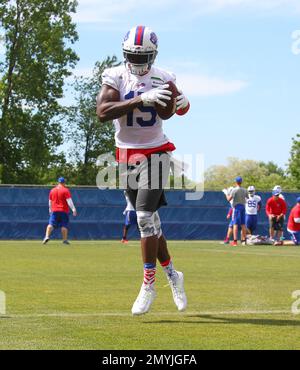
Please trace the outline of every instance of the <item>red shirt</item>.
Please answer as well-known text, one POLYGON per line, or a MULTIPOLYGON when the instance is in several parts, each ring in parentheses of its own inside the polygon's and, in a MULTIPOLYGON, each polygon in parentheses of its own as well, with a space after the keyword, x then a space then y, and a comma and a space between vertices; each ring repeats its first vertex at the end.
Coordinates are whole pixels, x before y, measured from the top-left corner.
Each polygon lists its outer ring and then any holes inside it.
POLYGON ((300 232, 300 223, 297 223, 293 220, 296 219, 300 219, 300 204, 297 204, 291 211, 288 222, 288 229, 291 231, 296 232, 300 232))
POLYGON ((271 215, 273 215, 278 216, 282 214, 285 215, 287 212, 287 205, 285 201, 281 198, 275 199, 275 197, 272 197, 268 199, 266 206, 266 212, 268 216, 271 215))
POLYGON ((50 201, 51 199, 51 208, 52 212, 64 212, 69 213, 69 207, 66 200, 70 198, 71 198, 71 194, 68 188, 65 187, 61 185, 58 185, 50 191, 49 198, 50 201))

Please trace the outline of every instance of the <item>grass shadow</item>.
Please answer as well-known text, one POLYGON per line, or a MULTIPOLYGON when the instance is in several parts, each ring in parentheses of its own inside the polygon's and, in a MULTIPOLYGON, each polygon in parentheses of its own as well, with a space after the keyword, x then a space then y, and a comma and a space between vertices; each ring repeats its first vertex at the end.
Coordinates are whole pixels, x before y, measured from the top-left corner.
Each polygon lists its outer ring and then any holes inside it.
POLYGON ((186 316, 179 320, 166 320, 148 321, 143 323, 148 324, 153 324, 157 323, 162 324, 213 324, 218 325, 223 324, 238 325, 245 324, 250 325, 273 326, 285 327, 288 326, 296 327, 300 327, 300 320, 291 320, 275 319, 253 318, 247 318, 225 317, 209 315, 192 315, 190 316, 186 316), (186 318, 193 318, 197 320, 189 320, 186 318))

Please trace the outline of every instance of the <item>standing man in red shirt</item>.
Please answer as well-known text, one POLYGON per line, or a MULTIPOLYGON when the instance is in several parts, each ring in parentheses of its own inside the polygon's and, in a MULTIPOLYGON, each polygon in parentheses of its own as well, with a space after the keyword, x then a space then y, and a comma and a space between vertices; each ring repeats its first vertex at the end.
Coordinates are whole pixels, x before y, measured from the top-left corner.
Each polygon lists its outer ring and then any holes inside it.
POLYGON ((291 241, 288 242, 288 241, 283 244, 288 245, 300 245, 300 197, 297 198, 297 203, 293 208, 289 216, 287 230, 291 236, 291 241))
POLYGON ((268 199, 266 206, 266 213, 269 219, 270 228, 269 229, 270 234, 270 238, 275 240, 274 244, 275 245, 283 245, 283 238, 282 240, 283 232, 283 228, 285 216, 287 212, 287 205, 285 201, 280 196, 280 190, 273 190, 273 196, 268 199), (277 241, 275 238, 275 234, 277 234, 277 241))
POLYGON ((71 197, 71 194, 69 190, 65 185, 65 180, 62 176, 58 180, 58 185, 50 191, 49 198, 49 211, 50 217, 48 226, 47 226, 45 238, 43 240, 43 244, 45 244, 50 240, 50 236, 54 228, 61 228, 63 244, 70 244, 68 240, 69 208, 73 211, 73 216, 77 216, 77 212, 71 197))

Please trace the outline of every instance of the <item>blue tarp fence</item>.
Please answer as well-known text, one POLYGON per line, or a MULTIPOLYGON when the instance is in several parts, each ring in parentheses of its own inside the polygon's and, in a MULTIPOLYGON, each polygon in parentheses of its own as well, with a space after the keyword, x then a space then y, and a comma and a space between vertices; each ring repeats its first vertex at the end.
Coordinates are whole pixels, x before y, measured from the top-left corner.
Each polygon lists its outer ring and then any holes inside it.
MULTIPOLYGON (((163 225, 163 231, 168 239, 179 240, 214 240, 223 239, 226 233, 228 222, 226 218, 229 206, 222 192, 209 191, 205 192, 203 198, 199 200, 186 200, 186 191, 168 190, 166 194, 169 206, 161 208, 159 212, 163 225)), ((74 202, 78 211, 78 217, 70 216, 70 239, 84 240, 89 239, 120 239, 122 235, 122 228, 124 220, 123 212, 126 204, 122 190, 101 190, 97 188, 77 188, 70 188, 74 202)), ((48 208, 48 197, 50 188, 42 187, 0 186, 0 239, 42 239, 49 219, 48 208)), ((268 221, 263 208, 259 216, 258 234, 268 235, 268 221)), ((284 193, 289 209, 295 204, 298 193, 284 193)), ((129 231, 129 238, 138 239, 140 235, 134 226, 129 231)), ((264 206, 271 193, 260 193, 264 206)), ((55 231, 54 237, 60 237, 59 231, 55 231)))

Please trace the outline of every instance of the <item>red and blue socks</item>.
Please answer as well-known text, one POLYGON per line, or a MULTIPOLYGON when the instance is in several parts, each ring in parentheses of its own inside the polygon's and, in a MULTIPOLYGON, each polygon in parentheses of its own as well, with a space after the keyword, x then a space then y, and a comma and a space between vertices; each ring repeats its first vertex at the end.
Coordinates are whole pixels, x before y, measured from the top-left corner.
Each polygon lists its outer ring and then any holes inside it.
POLYGON ((144 286, 154 287, 156 270, 156 265, 152 263, 144 263, 144 280, 143 282, 144 286))

